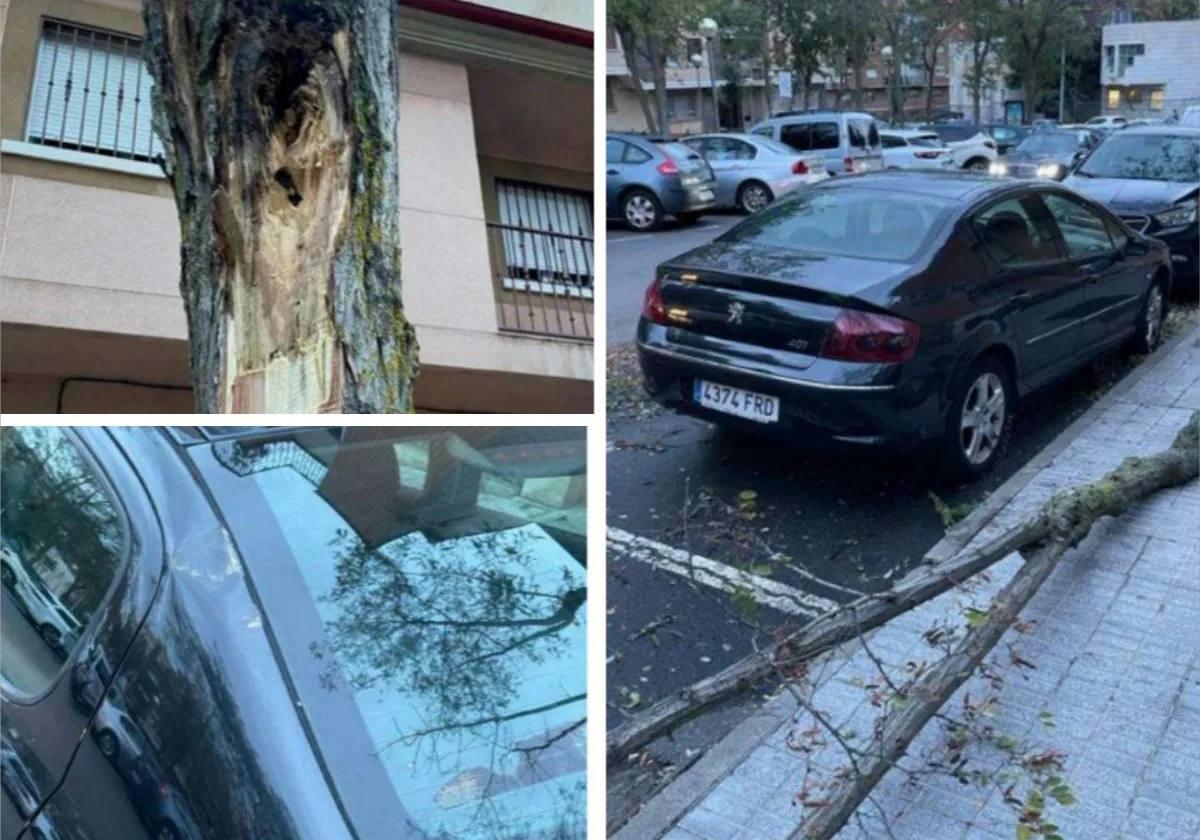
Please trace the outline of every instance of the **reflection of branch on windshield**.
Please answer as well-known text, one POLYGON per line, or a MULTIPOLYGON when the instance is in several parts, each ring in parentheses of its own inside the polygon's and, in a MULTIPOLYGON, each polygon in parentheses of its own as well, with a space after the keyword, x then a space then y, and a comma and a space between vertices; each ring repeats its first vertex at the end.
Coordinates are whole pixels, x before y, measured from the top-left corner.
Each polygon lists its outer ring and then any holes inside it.
MULTIPOLYGON (((457 729, 469 729, 490 724, 505 723, 548 711, 585 700, 587 694, 576 694, 552 703, 507 714, 501 714, 468 721, 460 721, 450 725, 438 726, 405 734, 384 745, 380 748, 381 752, 396 744, 414 741, 419 738, 457 729)), ((543 749, 558 738, 554 738, 541 748, 543 749)))
POLYGON ((514 751, 523 753, 530 754, 542 751, 552 746, 557 742, 569 736, 577 730, 585 726, 587 718, 585 716, 576 722, 565 727, 541 743, 527 746, 518 745, 514 747, 514 751))

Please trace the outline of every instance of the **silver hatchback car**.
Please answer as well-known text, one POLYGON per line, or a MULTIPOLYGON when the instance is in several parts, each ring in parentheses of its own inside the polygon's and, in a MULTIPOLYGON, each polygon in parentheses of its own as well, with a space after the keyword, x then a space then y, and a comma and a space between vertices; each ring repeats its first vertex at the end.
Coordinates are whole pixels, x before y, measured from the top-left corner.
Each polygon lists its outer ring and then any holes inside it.
POLYGON ((715 207, 736 208, 748 213, 755 213, 777 198, 801 186, 818 182, 828 177, 824 155, 818 152, 803 154, 780 142, 761 136, 737 133, 697 135, 681 140, 707 161, 717 180, 715 207))
POLYGON ((881 142, 877 123, 871 113, 835 110, 811 110, 781 113, 752 127, 750 133, 780 141, 801 153, 819 152, 824 155, 828 171, 832 175, 879 170, 883 168, 881 142))

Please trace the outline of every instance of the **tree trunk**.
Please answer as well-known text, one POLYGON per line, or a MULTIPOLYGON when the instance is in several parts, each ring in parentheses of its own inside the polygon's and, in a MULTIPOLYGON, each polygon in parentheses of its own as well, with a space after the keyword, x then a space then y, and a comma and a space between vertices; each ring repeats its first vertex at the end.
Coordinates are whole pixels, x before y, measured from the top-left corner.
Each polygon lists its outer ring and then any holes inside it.
POLYGON ((637 48, 635 35, 632 29, 618 28, 618 36, 621 40, 622 48, 639 104, 647 127, 647 131, 653 134, 659 130, 647 95, 643 86, 639 66, 637 60, 637 48))
POLYGON ((180 285, 188 321, 191 377, 199 412, 411 412, 419 346, 402 304, 398 219, 398 159, 396 143, 398 95, 397 4, 384 0, 146 0, 146 57, 155 82, 154 115, 180 217, 182 271, 180 285))

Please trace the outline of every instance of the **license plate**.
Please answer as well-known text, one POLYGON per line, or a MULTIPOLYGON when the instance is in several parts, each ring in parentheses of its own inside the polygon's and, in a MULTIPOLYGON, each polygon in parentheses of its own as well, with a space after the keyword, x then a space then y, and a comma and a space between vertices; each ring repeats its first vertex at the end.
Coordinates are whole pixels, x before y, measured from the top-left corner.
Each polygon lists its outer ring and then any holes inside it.
POLYGON ((725 385, 697 379, 694 383, 694 401, 700 406, 761 423, 773 423, 779 420, 779 398, 725 385))
POLYGON ((713 190, 709 189, 702 189, 697 192, 698 199, 702 201, 708 201, 713 200, 714 196, 713 190))

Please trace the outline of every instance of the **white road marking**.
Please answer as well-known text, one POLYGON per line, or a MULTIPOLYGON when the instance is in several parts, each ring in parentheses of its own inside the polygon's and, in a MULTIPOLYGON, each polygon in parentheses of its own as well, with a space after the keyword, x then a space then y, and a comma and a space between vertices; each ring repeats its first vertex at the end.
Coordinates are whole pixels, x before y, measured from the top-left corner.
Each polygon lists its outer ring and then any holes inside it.
POLYGON ((837 608, 838 604, 828 599, 810 594, 762 576, 758 575, 636 535, 614 527, 607 527, 607 542, 609 552, 634 559, 716 589, 731 593, 738 591, 747 592, 757 603, 789 614, 813 617, 837 608))

